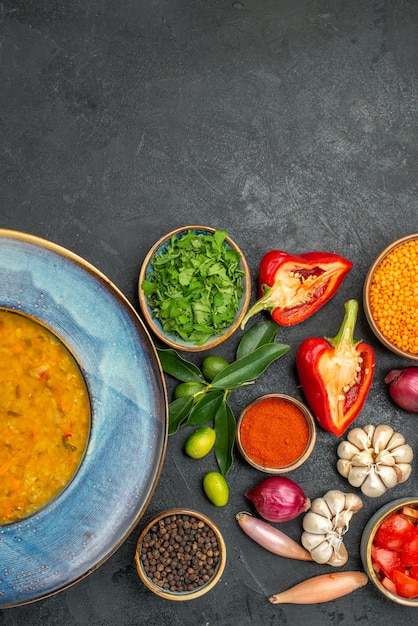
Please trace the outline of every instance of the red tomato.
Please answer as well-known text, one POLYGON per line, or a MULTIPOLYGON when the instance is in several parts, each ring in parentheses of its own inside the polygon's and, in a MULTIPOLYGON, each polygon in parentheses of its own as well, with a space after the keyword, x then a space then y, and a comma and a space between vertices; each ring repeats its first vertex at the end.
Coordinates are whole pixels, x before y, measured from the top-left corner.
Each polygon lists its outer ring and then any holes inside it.
POLYGON ((393 580, 395 584, 397 593, 399 595, 406 598, 413 598, 418 597, 418 580, 415 579, 395 569, 393 575, 393 580))
POLYGON ((379 527, 375 535, 374 541, 377 546, 391 550, 401 551, 405 542, 415 530, 415 527, 413 523, 402 515, 397 513, 392 513, 385 519, 379 527))
POLYGON ((371 552, 372 559, 375 564, 381 569, 386 576, 392 579, 393 574, 393 570, 401 565, 400 553, 392 550, 388 550, 384 548, 379 547, 375 545, 372 545, 371 552))
POLYGON ((401 554, 401 563, 405 566, 418 566, 418 531, 416 530, 415 534, 405 542, 401 554))
POLYGON ((418 580, 418 566, 412 566, 410 569, 410 574, 414 579, 418 580))

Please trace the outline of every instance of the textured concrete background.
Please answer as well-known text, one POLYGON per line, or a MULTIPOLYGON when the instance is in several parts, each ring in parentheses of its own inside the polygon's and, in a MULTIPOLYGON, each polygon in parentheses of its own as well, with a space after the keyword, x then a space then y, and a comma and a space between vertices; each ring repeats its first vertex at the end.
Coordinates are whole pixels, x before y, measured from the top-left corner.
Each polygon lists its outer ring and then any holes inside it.
MULTIPOLYGON (((335 298, 307 322, 280 331, 280 340, 291 345, 290 353, 272 366, 252 387, 235 394, 230 401, 237 414, 253 396, 278 390, 301 397, 293 359, 301 339, 337 333, 346 299, 360 298, 367 269, 379 251, 394 239, 418 230, 417 171, 417 79, 418 3, 414 0, 257 0, 232 1, 104 0, 4 0, 0 1, 0 227, 31 232, 65 246, 91 262, 114 282, 138 309, 136 286, 140 264, 151 245, 170 228, 197 223, 226 229, 245 252, 254 278, 254 295, 259 260, 268 249, 280 248, 293 252, 321 249, 338 252, 352 260, 355 266, 335 298)), ((185 432, 170 438, 164 469, 153 498, 138 528, 112 558, 86 579, 58 595, 30 605, 0 611, 0 626, 101 626, 148 624, 152 626, 225 626, 253 624, 344 626, 391 626, 416 619, 416 611, 382 600, 371 584, 353 595, 327 604, 270 606, 268 596, 323 570, 273 556, 247 540, 235 523, 235 513, 249 507, 243 493, 263 478, 237 457, 228 478, 232 494, 228 506, 218 510, 207 502, 199 487, 202 474, 215 467, 213 457, 196 464, 182 454, 185 432), (154 596, 139 583, 133 561, 134 546, 142 524, 160 510, 185 505, 205 512, 218 523, 227 541, 228 561, 222 580, 212 592, 190 604, 169 603, 154 596)), ((361 308, 356 333, 376 348, 376 373, 371 392, 357 423, 388 423, 402 432, 418 453, 417 419, 397 409, 389 400, 383 378, 388 369, 409 364, 379 346, 368 327, 361 308)), ((336 438, 321 430, 311 460, 291 475, 313 499, 331 488, 347 490, 347 483, 336 473, 336 438)), ((363 527, 373 512, 395 497, 417 494, 417 461, 409 481, 376 500, 365 499, 363 510, 356 515, 345 540, 350 556, 347 569, 361 568, 358 549, 363 527)), ((232 359, 239 339, 239 333, 215 352, 232 359)), ((285 524, 285 530, 297 539, 301 522, 285 524)))

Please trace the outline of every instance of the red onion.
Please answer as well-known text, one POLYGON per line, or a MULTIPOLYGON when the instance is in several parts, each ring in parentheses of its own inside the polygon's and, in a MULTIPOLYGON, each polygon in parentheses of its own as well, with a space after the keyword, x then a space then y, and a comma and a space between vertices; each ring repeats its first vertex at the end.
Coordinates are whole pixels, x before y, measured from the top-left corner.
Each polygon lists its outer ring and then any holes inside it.
POLYGON ((418 367, 411 367, 413 366, 400 370, 394 369, 389 372, 384 381, 389 384, 389 392, 394 402, 403 409, 411 413, 418 413, 418 367))
POLYGON ((252 501, 258 513, 265 519, 272 522, 282 522, 291 520, 309 509, 311 505, 311 501, 306 496, 300 486, 290 479, 285 477, 274 476, 263 481, 257 486, 245 494, 248 499, 252 501))

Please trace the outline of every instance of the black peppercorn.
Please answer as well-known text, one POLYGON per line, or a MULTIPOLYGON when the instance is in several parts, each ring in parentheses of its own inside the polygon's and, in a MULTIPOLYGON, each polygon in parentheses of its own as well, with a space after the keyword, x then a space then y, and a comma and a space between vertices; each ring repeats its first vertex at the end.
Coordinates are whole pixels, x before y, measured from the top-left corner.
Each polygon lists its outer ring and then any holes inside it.
POLYGON ((191 592, 208 583, 215 575, 220 558, 220 547, 215 533, 205 522, 187 514, 173 514, 162 518, 150 528, 143 538, 140 550, 140 560, 144 571, 150 580, 160 588, 174 592, 191 592))

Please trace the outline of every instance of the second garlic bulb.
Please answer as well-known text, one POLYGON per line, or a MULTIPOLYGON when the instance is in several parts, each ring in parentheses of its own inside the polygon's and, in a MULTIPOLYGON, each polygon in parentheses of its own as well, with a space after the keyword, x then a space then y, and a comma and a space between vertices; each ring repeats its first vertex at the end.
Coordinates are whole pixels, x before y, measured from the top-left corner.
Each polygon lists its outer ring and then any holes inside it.
POLYGON ((321 498, 317 498, 312 502, 310 510, 305 515, 302 522, 304 530, 301 537, 302 544, 310 553, 314 561, 324 564, 328 564, 337 567, 344 565, 348 559, 348 554, 342 538, 349 528, 349 523, 353 514, 362 508, 362 500, 355 494, 346 494, 338 490, 330 490, 321 498))

